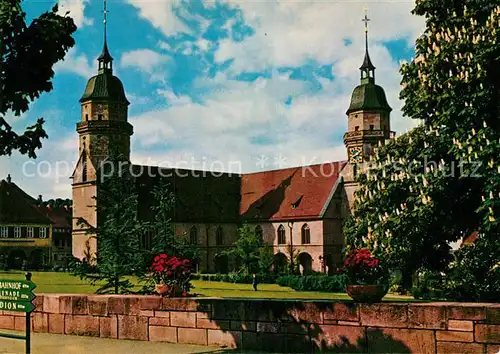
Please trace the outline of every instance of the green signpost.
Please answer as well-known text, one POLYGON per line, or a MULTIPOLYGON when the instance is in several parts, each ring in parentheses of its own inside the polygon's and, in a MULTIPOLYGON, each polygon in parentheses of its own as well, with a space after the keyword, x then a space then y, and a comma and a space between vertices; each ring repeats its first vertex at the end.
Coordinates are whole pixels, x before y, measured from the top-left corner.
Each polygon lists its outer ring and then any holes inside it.
POLYGON ((4 337, 14 339, 26 340, 26 354, 30 354, 31 345, 31 319, 30 314, 35 308, 32 302, 36 297, 32 291, 37 287, 31 280, 32 273, 26 273, 26 280, 0 280, 0 310, 3 311, 26 312, 26 332, 25 336, 12 334, 0 333, 0 337, 4 337))

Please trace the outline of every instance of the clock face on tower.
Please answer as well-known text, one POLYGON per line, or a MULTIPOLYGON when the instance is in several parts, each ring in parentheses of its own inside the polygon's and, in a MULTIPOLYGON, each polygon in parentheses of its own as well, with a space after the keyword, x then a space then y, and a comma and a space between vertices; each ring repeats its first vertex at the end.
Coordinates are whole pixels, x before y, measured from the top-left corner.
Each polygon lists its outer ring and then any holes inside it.
POLYGON ((350 147, 348 151, 349 155, 349 162, 352 163, 359 163, 363 162, 363 150, 362 146, 357 146, 353 147, 350 147))

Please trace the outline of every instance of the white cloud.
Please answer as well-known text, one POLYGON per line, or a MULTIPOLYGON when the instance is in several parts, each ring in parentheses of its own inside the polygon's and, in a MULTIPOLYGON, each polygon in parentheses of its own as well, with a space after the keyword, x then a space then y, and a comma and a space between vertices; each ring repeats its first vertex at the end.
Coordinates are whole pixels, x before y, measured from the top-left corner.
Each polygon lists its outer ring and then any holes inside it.
POLYGON ((155 1, 133 0, 125 0, 138 9, 141 17, 150 21, 154 27, 161 29, 165 34, 172 34, 179 31, 184 31, 188 29, 172 12, 172 7, 178 0, 166 1, 155 1))
POLYGON ((138 49, 136 50, 130 51, 123 54, 121 58, 121 67, 136 67, 145 72, 151 74, 157 69, 159 65, 164 64, 169 58, 149 49, 138 49))
POLYGON ((76 52, 77 50, 75 46, 69 50, 64 59, 64 60, 57 63, 54 68, 55 72, 61 71, 62 72, 67 72, 74 73, 87 79, 96 74, 97 72, 97 62, 94 63, 94 65, 90 64, 89 59, 84 55, 77 55, 76 52))
POLYGON ((255 35, 241 42, 223 41, 217 54, 219 62, 235 57, 234 70, 256 70, 276 66, 288 66, 299 65, 308 59, 314 59, 322 63, 329 63, 347 57, 344 39, 353 40, 353 48, 364 48, 363 15, 363 7, 369 4, 370 30, 370 38, 372 43, 383 41, 408 38, 411 45, 422 30, 424 23, 423 19, 411 15, 410 11, 414 6, 413 2, 388 2, 372 1, 363 3, 355 2, 293 1, 229 1, 243 10, 245 18, 256 31, 255 35))
POLYGON ((84 13, 87 5, 89 4, 90 0, 59 0, 59 14, 63 15, 69 11, 69 16, 72 17, 75 23, 78 28, 88 25, 92 25, 93 21, 91 18, 85 17, 84 13))
POLYGON ((4 179, 8 173, 11 175, 13 181, 28 194, 36 198, 38 195, 42 195, 45 200, 53 198, 71 198, 71 182, 70 177, 76 164, 76 160, 78 152, 78 136, 74 133, 70 133, 51 140, 51 139, 43 141, 43 147, 37 153, 37 159, 29 159, 27 156, 14 152, 11 157, 4 156, 0 157, 0 170, 3 174, 0 178, 4 179))

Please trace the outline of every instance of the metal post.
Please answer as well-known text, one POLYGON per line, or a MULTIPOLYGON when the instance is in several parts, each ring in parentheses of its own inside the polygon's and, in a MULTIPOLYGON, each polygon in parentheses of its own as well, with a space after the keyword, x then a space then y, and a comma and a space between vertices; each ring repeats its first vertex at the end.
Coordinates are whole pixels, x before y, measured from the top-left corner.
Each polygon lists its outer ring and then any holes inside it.
MULTIPOLYGON (((27 312, 26 315, 26 329, 25 327, 26 332, 25 337, 26 337, 25 344, 26 342, 25 348, 26 354, 30 354, 31 352, 31 312, 27 312)), ((33 274, 29 272, 27 273, 26 274, 26 279, 27 281, 31 281, 32 275, 33 274)))
POLYGON ((291 267, 292 273, 294 270, 294 262, 293 237, 293 222, 288 222, 288 225, 290 229, 290 242, 291 252, 290 257, 291 267))

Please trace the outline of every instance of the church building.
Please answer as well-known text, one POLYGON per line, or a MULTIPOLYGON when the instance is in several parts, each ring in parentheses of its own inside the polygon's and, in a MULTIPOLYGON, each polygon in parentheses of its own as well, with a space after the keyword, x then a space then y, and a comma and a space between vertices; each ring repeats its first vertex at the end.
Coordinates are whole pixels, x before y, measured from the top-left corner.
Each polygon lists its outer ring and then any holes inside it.
MULTIPOLYGON (((344 243, 341 223, 350 214, 353 203, 353 194, 357 187, 354 178, 357 168, 368 159, 377 144, 393 137, 390 125, 390 109, 382 86, 375 85, 375 68, 368 53, 367 20, 365 15, 365 58, 360 68, 361 82, 354 90, 347 111, 348 129, 343 138, 348 154, 348 161, 336 161, 321 164, 247 174, 217 173, 137 165, 132 165, 135 171, 143 171, 137 178, 140 210, 145 210, 143 217, 150 218, 150 191, 157 187, 160 180, 167 180, 175 196, 175 204, 173 220, 176 236, 188 238, 192 245, 201 249, 203 257, 197 266, 201 272, 226 272, 231 270, 230 260, 215 255, 236 241, 238 227, 247 222, 267 243, 272 244, 277 262, 288 260, 291 249, 297 255, 303 272, 313 271, 330 272, 341 262, 341 253, 344 243)), ((72 236, 73 256, 83 259, 86 248, 95 253, 97 244, 84 227, 76 224, 77 218, 83 218, 95 227, 97 220, 94 196, 99 193, 95 172, 110 155, 119 156, 125 161, 130 161, 130 141, 134 129, 128 121, 128 102, 122 83, 113 73, 113 59, 109 53, 105 31, 104 47, 99 59, 98 74, 89 79, 81 100, 81 121, 76 124, 79 137, 79 159, 73 175, 73 232, 72 236)))

